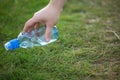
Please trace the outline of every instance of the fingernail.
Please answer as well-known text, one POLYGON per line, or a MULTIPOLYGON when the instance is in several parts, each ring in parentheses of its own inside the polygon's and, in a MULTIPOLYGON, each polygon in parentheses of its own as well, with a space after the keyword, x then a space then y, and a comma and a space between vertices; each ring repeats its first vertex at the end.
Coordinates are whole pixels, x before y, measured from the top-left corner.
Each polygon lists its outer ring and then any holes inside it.
POLYGON ((48 38, 46 40, 48 43, 50 39, 48 38))

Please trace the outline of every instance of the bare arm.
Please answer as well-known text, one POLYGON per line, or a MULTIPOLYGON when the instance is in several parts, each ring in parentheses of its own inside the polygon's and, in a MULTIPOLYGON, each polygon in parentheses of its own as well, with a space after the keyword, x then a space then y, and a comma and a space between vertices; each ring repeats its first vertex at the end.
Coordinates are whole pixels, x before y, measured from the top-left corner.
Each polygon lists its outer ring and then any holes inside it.
POLYGON ((67 0, 51 0, 49 4, 54 6, 55 7, 59 10, 61 10, 63 8, 64 4, 66 1, 67 0))
POLYGON ((29 32, 33 29, 38 29, 41 24, 45 25, 46 27, 45 36, 45 40, 48 41, 50 40, 52 28, 57 22, 59 18, 60 14, 60 12, 61 12, 65 2, 67 1, 65 0, 50 0, 49 4, 47 6, 35 13, 33 17, 28 20, 25 24, 24 29, 23 27, 23 32, 29 32))

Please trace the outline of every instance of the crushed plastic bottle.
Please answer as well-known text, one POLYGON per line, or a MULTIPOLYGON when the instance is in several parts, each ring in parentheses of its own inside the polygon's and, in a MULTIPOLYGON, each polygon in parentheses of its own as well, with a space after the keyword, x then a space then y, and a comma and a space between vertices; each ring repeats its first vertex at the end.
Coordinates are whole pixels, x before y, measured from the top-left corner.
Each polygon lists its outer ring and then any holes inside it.
POLYGON ((52 30, 51 38, 49 42, 46 42, 44 37, 45 37, 44 33, 45 31, 45 27, 41 27, 37 30, 33 30, 29 33, 25 32, 21 32, 18 36, 17 38, 13 39, 6 43, 5 42, 5 46, 4 44, 6 50, 14 50, 20 47, 23 48, 30 48, 36 46, 41 46, 46 45, 50 43, 55 42, 58 38, 58 31, 55 25, 52 30))

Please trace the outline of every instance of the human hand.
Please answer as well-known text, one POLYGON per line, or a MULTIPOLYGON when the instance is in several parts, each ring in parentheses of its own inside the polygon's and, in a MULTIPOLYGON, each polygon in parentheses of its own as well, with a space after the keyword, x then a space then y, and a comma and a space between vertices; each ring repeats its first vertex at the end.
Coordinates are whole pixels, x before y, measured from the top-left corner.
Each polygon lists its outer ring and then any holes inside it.
POLYGON ((51 5, 47 5, 47 6, 34 14, 33 17, 28 20, 25 24, 24 29, 23 27, 23 32, 30 32, 34 29, 39 29, 40 25, 45 25, 46 26, 45 35, 45 40, 48 41, 50 40, 52 30, 53 26, 57 23, 61 10, 58 9, 51 5))

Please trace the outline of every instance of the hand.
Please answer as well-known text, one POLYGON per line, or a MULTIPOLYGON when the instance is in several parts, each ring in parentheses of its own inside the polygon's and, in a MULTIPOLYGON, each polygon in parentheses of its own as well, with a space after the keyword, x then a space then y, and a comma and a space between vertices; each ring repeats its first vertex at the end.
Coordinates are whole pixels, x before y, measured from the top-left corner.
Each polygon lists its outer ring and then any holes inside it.
POLYGON ((35 13, 33 17, 26 22, 24 27, 23 32, 31 32, 33 28, 34 29, 38 29, 39 28, 41 24, 46 26, 45 35, 45 40, 48 41, 50 40, 52 29, 53 26, 56 25, 57 22, 60 14, 61 10, 58 9, 51 5, 47 5, 46 7, 35 13))

